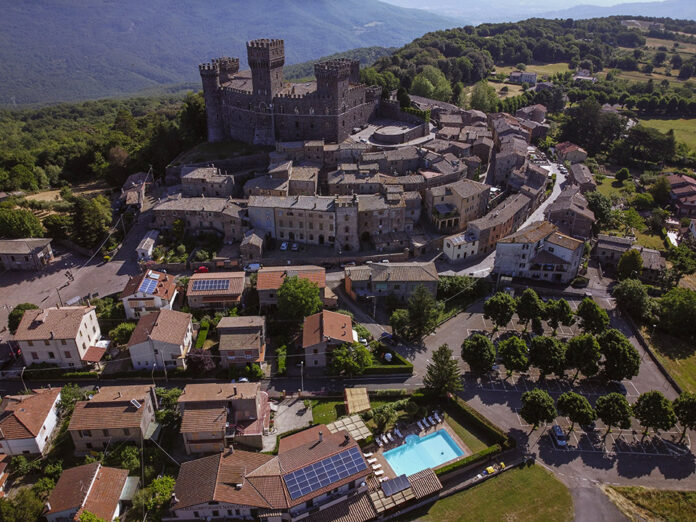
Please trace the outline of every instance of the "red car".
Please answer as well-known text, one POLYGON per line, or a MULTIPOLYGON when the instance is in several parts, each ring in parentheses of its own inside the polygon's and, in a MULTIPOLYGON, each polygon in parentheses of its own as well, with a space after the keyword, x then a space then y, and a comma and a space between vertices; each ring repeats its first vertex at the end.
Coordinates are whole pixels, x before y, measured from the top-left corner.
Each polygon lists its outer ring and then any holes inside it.
POLYGON ((197 269, 196 268, 195 273, 208 273, 209 271, 209 269, 205 266, 201 266, 197 269))

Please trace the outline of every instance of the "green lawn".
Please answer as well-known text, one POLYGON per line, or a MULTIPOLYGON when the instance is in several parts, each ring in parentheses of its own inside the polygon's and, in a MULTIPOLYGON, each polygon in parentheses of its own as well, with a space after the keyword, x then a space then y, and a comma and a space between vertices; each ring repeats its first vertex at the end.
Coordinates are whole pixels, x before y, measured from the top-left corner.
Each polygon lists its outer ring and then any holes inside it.
POLYGON ((624 199, 630 198, 630 189, 628 189, 633 182, 627 181, 620 183, 611 178, 605 178, 602 182, 597 184, 597 191, 605 196, 610 198, 615 195, 624 199))
MULTIPOLYGON (((561 72, 565 72, 569 71, 568 64, 567 62, 561 62, 557 63, 543 64, 537 65, 533 64, 529 64, 525 67, 527 72, 533 72, 540 76, 547 75, 552 75, 561 72)), ((495 71, 496 73, 503 72, 507 74, 518 69, 513 66, 496 66, 495 71)))
POLYGON ((464 443, 471 450, 472 454, 477 453, 487 448, 489 446, 483 441, 484 437, 477 435, 474 430, 465 427, 445 412, 445 420, 464 443))
MULTIPOLYGON (((344 404, 342 400, 329 400, 317 399, 311 401, 313 419, 315 424, 327 424, 333 422, 339 418, 347 415, 344 404)), ((375 408, 392 401, 371 400, 370 402, 372 407, 375 408)))
POLYGON ((651 339, 649 330, 644 327, 643 334, 646 340, 650 340, 652 346, 656 354, 660 361, 674 379, 685 391, 696 392, 696 348, 689 343, 663 333, 656 330, 651 339))
POLYGON ((649 514, 659 520, 680 521, 691 521, 696 520, 696 492, 692 491, 660 490, 651 489, 640 487, 621 487, 611 486, 612 489, 649 514))
POLYGON ((530 522, 548 521, 553 522, 573 520, 573 505, 571 496, 567 488, 550 473, 539 466, 533 466, 513 469, 488 480, 484 483, 436 502, 428 507, 408 514, 403 520, 413 520, 447 522, 475 520, 497 522, 501 521, 530 522))
POLYGON ((696 149, 696 119, 660 119, 654 118, 652 119, 639 119, 640 123, 648 127, 654 128, 662 132, 666 132, 672 129, 674 130, 676 141, 685 143, 692 149, 696 149))

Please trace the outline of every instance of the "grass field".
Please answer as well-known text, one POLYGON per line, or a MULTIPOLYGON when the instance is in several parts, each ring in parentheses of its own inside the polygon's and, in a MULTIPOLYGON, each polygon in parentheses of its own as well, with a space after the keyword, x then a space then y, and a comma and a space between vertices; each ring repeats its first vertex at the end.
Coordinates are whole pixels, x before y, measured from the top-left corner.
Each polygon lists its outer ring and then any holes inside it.
MULTIPOLYGON (((654 38, 646 37, 646 47, 649 49, 657 50, 658 47, 663 46, 667 47, 670 51, 673 50, 673 45, 673 41, 669 40, 654 38)), ((685 55, 696 54, 696 45, 694 44, 679 42, 679 46, 676 48, 674 48, 679 54, 685 55)))
POLYGON ((680 386, 686 391, 692 392, 696 393, 696 347, 688 343, 658 331, 655 331, 651 339, 649 328, 643 328, 643 334, 645 339, 650 341, 655 353, 669 373, 680 386))
MULTIPOLYGON (((546 75, 552 75, 561 72, 569 71, 567 62, 560 62, 558 63, 553 63, 541 65, 528 64, 526 67, 526 71, 530 72, 534 72, 541 76, 546 75)), ((495 71, 496 73, 501 72, 508 74, 517 69, 513 66, 496 66, 495 71)))
POLYGON ((482 439, 483 437, 478 436, 474 431, 465 427, 454 419, 449 415, 445 413, 445 420, 461 440, 469 449, 474 454, 487 448, 488 446, 482 439))
POLYGON ((633 182, 625 181, 621 184, 613 179, 611 178, 605 178, 602 182, 597 184, 597 191, 610 198, 615 195, 627 200, 630 196, 625 189, 633 182))
POLYGON ((675 522, 696 520, 696 491, 658 490, 639 487, 622 487, 610 486, 613 490, 639 508, 643 512, 633 513, 642 519, 646 518, 671 521, 675 522))
POLYGON ((654 128, 662 132, 666 132, 673 128, 676 140, 685 143, 692 149, 696 149, 696 119, 640 119, 640 123, 648 127, 654 128))
MULTIPOLYGON (((110 192, 111 188, 105 180, 97 180, 72 187, 72 191, 75 195, 84 196, 110 192)), ((26 200, 45 201, 61 201, 60 190, 48 190, 26 196, 26 200)))
POLYGON ((438 501, 426 508, 410 513, 400 520, 416 520, 437 522, 476 521, 552 522, 573 520, 573 505, 571 496, 567 488, 550 473, 539 466, 534 465, 529 467, 517 468, 506 472, 466 491, 461 492, 438 501))
MULTIPOLYGON (((317 424, 325 424, 330 423, 347 414, 345 410, 345 406, 342 400, 311 400, 314 423, 317 424)), ((378 407, 392 401, 387 401, 371 400, 370 403, 373 408, 378 407)))

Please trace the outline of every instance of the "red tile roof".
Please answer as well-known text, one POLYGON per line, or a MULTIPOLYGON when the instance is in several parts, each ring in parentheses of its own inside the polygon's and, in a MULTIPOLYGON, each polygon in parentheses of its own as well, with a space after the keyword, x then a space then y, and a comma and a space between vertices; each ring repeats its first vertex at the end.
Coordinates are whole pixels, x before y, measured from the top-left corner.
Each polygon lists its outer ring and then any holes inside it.
POLYGON ((68 427, 68 431, 117 428, 134 428, 139 429, 148 401, 151 401, 151 386, 141 385, 132 386, 114 386, 102 387, 98 393, 93 396, 91 400, 77 402, 68 427), (133 399, 141 405, 140 409, 133 404, 133 399))
POLYGON ((266 267, 259 269, 257 277, 257 290, 276 290, 280 288, 286 277, 291 277, 296 276, 302 279, 306 279, 316 284, 320 288, 324 288, 326 284, 325 269, 321 267, 309 265, 303 266, 277 267, 266 267))
POLYGON ((187 296, 217 296, 221 295, 230 296, 240 296, 243 292, 245 284, 245 272, 210 272, 208 273, 196 273, 191 276, 187 289, 187 296), (193 290, 193 286, 194 282, 202 280, 214 280, 217 279, 230 280, 229 286, 227 290, 193 290))
POLYGON ((90 306, 75 306, 67 307, 26 310, 15 334, 14 339, 18 341, 53 339, 75 339, 84 316, 96 308, 90 306))
POLYGON ((152 270, 148 270, 142 274, 130 278, 121 294, 121 298, 125 298, 137 294, 142 282, 147 278, 159 281, 153 291, 146 295, 153 295, 168 300, 172 298, 176 289, 175 277, 165 273, 152 270))
POLYGON ((105 467, 101 467, 97 475, 87 498, 83 506, 76 515, 76 518, 80 516, 82 512, 87 511, 106 521, 112 520, 119 503, 120 497, 126 481, 128 477, 128 470, 105 467))
POLYGON ((41 428, 59 396, 61 388, 39 389, 28 395, 6 396, 2 402, 2 411, 0 415, 0 429, 2 433, 1 439, 13 440, 31 438, 35 438, 40 432, 41 428))
POLYGON ((165 309, 150 313, 140 318, 128 342, 128 347, 148 341, 148 336, 154 340, 170 344, 179 345, 183 344, 191 321, 192 315, 191 314, 165 309))
POLYGON ((79 509, 83 504, 91 485, 99 470, 100 465, 97 461, 92 463, 64 470, 51 493, 47 502, 47 510, 45 514, 57 513, 74 509, 75 510, 79 509))
POLYGON ((87 362, 97 362, 101 360, 104 356, 106 352, 106 347, 90 346, 82 357, 82 361, 87 362))
POLYGON ((352 326, 352 319, 346 315, 326 310, 305 318, 303 328, 303 349, 320 343, 327 338, 330 340, 349 343, 353 343, 352 326))

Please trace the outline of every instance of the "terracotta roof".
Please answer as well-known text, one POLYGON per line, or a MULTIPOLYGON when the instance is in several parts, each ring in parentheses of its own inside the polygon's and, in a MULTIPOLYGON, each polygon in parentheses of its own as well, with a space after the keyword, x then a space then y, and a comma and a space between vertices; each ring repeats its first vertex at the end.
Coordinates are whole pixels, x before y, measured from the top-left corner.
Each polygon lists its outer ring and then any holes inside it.
POLYGON ((225 406, 216 406, 214 407, 196 404, 190 404, 184 409, 180 428, 180 433, 197 433, 201 431, 216 431, 225 429, 227 421, 227 411, 225 406))
POLYGON ((286 437, 280 438, 279 443, 279 453, 283 453, 295 448, 311 442, 317 441, 319 437, 319 432, 328 433, 328 428, 323 425, 316 425, 286 437))
POLYGON ((510 235, 500 239, 498 242, 503 243, 535 243, 547 237, 552 233, 557 230, 556 226, 547 221, 540 221, 531 224, 510 235))
POLYGON ((266 267, 259 269, 257 277, 257 290, 276 290, 280 288, 286 277, 292 277, 296 276, 302 279, 306 279, 316 284, 320 288, 324 288, 326 284, 325 269, 321 267, 310 265, 302 266, 276 267, 266 267))
POLYGON ((179 398, 178 403, 202 402, 225 401, 240 399, 247 399, 256 397, 260 389, 260 383, 249 382, 247 383, 205 383, 187 384, 179 398))
POLYGON ((584 245, 583 241, 573 238, 561 233, 556 231, 552 233, 548 238, 547 236, 546 242, 574 251, 584 245))
POLYGON ((80 430, 119 428, 139 428, 145 411, 145 405, 152 393, 152 387, 147 385, 133 385, 131 386, 112 386, 102 387, 90 400, 77 402, 68 427, 69 431, 80 430), (138 409, 131 401, 138 401, 142 406, 138 409))
POLYGON ((367 265, 345 269, 345 275, 353 280, 366 280, 371 277, 372 281, 390 281, 413 282, 437 281, 439 277, 434 262, 423 263, 415 262, 391 263, 368 263, 367 265))
POLYGON ((43 514, 49 514, 78 509, 83 505, 90 487, 100 469, 101 465, 97 462, 91 463, 64 470, 61 475, 50 495, 47 504, 51 507, 43 514))
POLYGON ((93 306, 72 306, 68 307, 26 310, 14 337, 18 341, 53 339, 74 339, 77 335, 84 316, 95 309, 93 306))
POLYGON ((434 471, 429 468, 408 476, 408 481, 411 485, 414 495, 418 499, 428 496, 442 489, 442 485, 434 471))
POLYGON ((349 316, 335 312, 326 310, 305 318, 303 328, 303 349, 320 343, 326 338, 337 341, 349 343, 353 343, 352 326, 352 320, 349 316))
POLYGON ((556 145, 555 149, 557 153, 562 154, 566 154, 569 152, 579 150, 584 152, 584 149, 573 143, 569 142, 563 142, 556 145))
POLYGON ((104 356, 106 352, 106 347, 90 346, 82 357, 82 361, 92 363, 100 361, 104 356))
POLYGON ((27 395, 5 396, 1 404, 2 410, 0 414, 0 429, 2 433, 1 439, 12 440, 33 438, 39 435, 41 428, 52 409, 60 393, 61 388, 54 388, 50 389, 35 389, 32 394, 27 395))
POLYGON ((128 470, 106 467, 101 467, 96 477, 82 509, 78 510, 77 517, 81 515, 82 512, 87 511, 106 521, 113 519, 115 512, 118 507, 121 494, 128 477, 128 470))
POLYGON ((174 276, 161 272, 148 270, 144 273, 130 278, 121 294, 122 298, 128 297, 138 293, 138 290, 145 279, 156 280, 157 284, 152 291, 146 294, 160 297, 167 300, 171 298, 176 290, 176 284, 174 276))
POLYGON ((132 334, 128 343, 128 347, 149 341, 148 336, 154 341, 177 345, 182 345, 191 322, 191 314, 165 309, 157 311, 150 313, 140 318, 132 334))
POLYGON ((242 295, 245 283, 245 272, 210 272, 208 273, 201 273, 193 274, 190 279, 187 290, 187 296, 230 295, 242 295), (206 280, 212 279, 221 279, 230 281, 229 286, 227 290, 193 290, 193 285, 195 281, 206 280))
POLYGON ((312 514, 305 518, 305 522, 323 522, 327 521, 338 522, 363 522, 371 520, 377 516, 377 512, 371 502, 368 491, 361 494, 356 495, 336 504, 312 514))

